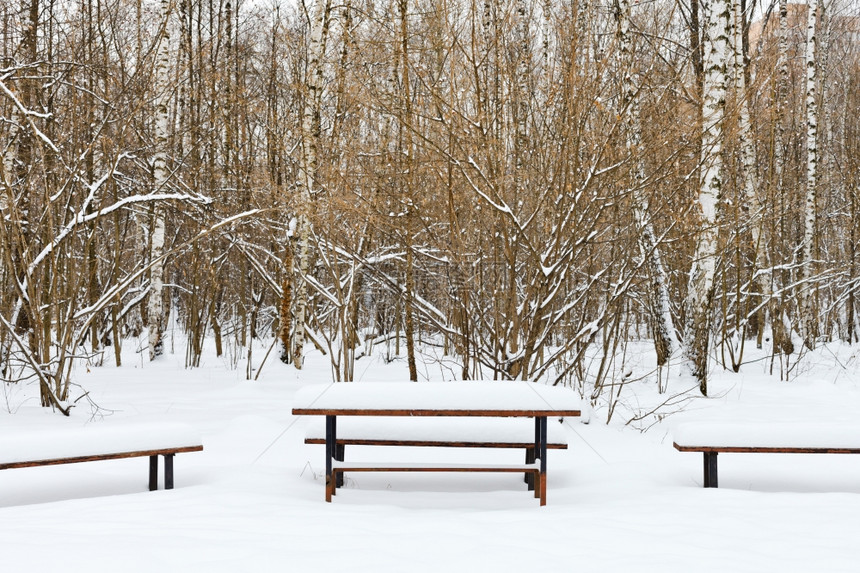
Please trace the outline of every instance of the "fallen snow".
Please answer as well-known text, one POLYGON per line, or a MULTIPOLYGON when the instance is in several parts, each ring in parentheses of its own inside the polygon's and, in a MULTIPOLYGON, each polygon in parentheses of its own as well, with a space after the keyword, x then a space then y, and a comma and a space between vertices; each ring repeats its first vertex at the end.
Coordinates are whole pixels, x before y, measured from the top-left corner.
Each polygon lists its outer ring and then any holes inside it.
MULTIPOLYGON (((740 374, 714 369, 710 383, 712 399, 681 402, 644 434, 624 421, 662 399, 650 386, 625 385, 611 424, 605 425, 607 409, 600 403, 587 425, 572 417, 562 425, 571 449, 549 452, 548 505, 541 508, 518 474, 350 474, 330 505, 324 502, 323 452, 321 446, 304 444, 304 422, 290 414, 297 390, 329 379, 327 358, 309 352, 302 372, 270 360, 257 382, 244 380, 244 359, 231 369, 235 354, 219 358, 207 354, 200 369, 184 369, 184 351, 178 343, 172 355, 169 340, 161 362, 150 364, 128 342, 124 367, 80 368, 74 378, 104 410, 94 413, 80 400, 70 420, 40 408, 35 384, 0 387, 0 435, 13 438, 41 429, 61 431, 72 423, 106 426, 116 423, 188 423, 201 433, 206 450, 176 458, 175 490, 148 492, 140 459, 0 471, 0 551, 5 571, 123 572, 366 571, 390 572, 580 570, 605 573, 856 572, 860 506, 860 456, 746 455, 720 457, 720 489, 702 489, 701 457, 674 451, 671 435, 680 423, 752 420, 849 423, 860 413, 860 359, 856 348, 836 347, 809 355, 792 370, 791 383, 767 375, 765 361, 745 365, 740 374)), ((522 464, 522 452, 423 448, 353 448, 348 450, 349 461, 522 464)), ((407 377, 405 360, 362 359, 355 365, 359 379, 401 381, 407 377)), ((426 361, 422 374, 437 381, 453 372, 441 362, 426 361)), ((653 347, 629 345, 628 360, 653 355, 653 347)), ((268 347, 254 349, 257 365, 268 347)))
MULTIPOLYGON (((395 439, 417 441, 450 441, 528 443, 534 441, 535 433, 534 420, 529 418, 475 418, 453 417, 380 418, 374 417, 339 417, 337 421, 337 436, 341 438, 364 439, 395 439)), ((556 418, 548 423, 548 438, 551 443, 568 443, 568 434, 572 428, 571 424, 579 424, 574 417, 561 420, 556 418)), ((325 425, 323 417, 319 416, 308 419, 305 436, 314 439, 325 438, 325 425)))
POLYGON ((827 448, 860 449, 860 425, 853 423, 821 423, 800 419, 793 422, 716 422, 683 424, 673 431, 674 441, 680 445, 693 446, 800 448, 827 448))
POLYGON ((71 420, 61 429, 37 429, 32 431, 11 433, 0 437, 0 464, 9 464, 30 461, 43 461, 121 453, 199 446, 202 442, 199 432, 187 424, 173 423, 146 424, 106 423, 82 426, 76 425, 77 420, 71 420))
POLYGON ((330 409, 384 410, 470 410, 523 411, 580 411, 582 406, 578 395, 570 389, 525 382, 475 381, 410 383, 374 382, 341 383, 309 386, 298 391, 294 399, 294 408, 323 410, 330 409))

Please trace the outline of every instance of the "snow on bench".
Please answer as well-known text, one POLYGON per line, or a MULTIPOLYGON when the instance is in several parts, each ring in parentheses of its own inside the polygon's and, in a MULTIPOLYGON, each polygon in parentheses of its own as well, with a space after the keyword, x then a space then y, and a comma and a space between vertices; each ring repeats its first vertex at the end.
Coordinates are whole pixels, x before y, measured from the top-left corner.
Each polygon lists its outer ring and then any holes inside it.
POLYGON ((557 436, 549 439, 549 420, 577 416, 581 413, 581 398, 570 389, 526 382, 463 381, 424 383, 364 382, 306 386, 295 394, 292 415, 325 416, 326 430, 312 429, 306 443, 326 443, 326 501, 331 501, 345 471, 385 471, 524 472, 530 489, 534 490, 542 505, 546 505, 546 452, 548 448, 565 449, 567 444, 557 436), (342 457, 347 444, 363 445, 522 448, 526 450, 526 464, 520 465, 358 464, 346 463, 342 457))
MULTIPOLYGON (((533 420, 526 418, 474 418, 452 417, 380 418, 346 417, 338 421, 337 438, 338 444, 355 445, 382 445, 503 448, 534 448, 535 427, 533 420)), ((551 422, 548 426, 548 448, 567 449, 567 436, 561 424, 551 422)), ((325 425, 323 420, 316 418, 307 426, 305 444, 325 444, 325 425)))
MULTIPOLYGON (((383 418, 345 417, 338 425, 335 460, 344 462, 346 445, 371 446, 441 447, 525 449, 525 466, 535 462, 535 429, 533 420, 524 418, 478 418, 444 417, 383 418)), ((547 449, 568 449, 567 438, 561 424, 549 423, 547 449)), ((324 420, 315 419, 307 427, 305 444, 326 444, 324 420)), ((343 471, 363 471, 338 463, 339 468, 337 488, 343 486, 343 471)), ((532 476, 527 472, 526 481, 533 488, 532 476)), ((459 471, 451 467, 450 471, 459 471)))
POLYGON ((799 421, 787 423, 743 423, 719 422, 682 424, 673 433, 674 447, 681 452, 701 452, 704 456, 704 487, 718 488, 717 465, 717 453, 798 453, 817 454, 821 453, 860 454, 860 426, 853 424, 827 423, 811 423, 799 421))
POLYGON ((17 435, 0 437, 0 470, 148 456, 150 460, 149 487, 151 491, 157 489, 158 455, 163 456, 165 461, 164 489, 173 489, 173 456, 178 453, 201 451, 203 447, 199 433, 188 425, 176 423, 154 424, 94 424, 83 427, 35 431, 17 435))
POLYGON ((305 386, 294 395, 294 415, 319 414, 327 410, 338 410, 338 415, 379 416, 437 416, 514 417, 547 415, 552 416, 565 412, 572 416, 580 416, 581 398, 568 388, 547 386, 530 382, 490 381, 477 381, 400 383, 384 382, 355 382, 305 386))

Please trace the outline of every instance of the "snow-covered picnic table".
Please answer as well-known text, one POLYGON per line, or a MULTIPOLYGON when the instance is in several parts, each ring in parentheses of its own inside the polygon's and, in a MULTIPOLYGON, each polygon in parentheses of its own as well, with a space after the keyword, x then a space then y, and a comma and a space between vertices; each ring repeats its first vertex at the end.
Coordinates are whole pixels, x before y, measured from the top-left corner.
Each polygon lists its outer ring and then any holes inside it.
POLYGON ((203 449, 200 434, 188 424, 171 423, 98 423, 80 427, 36 431, 0 437, 0 470, 137 457, 149 457, 149 490, 156 490, 158 482, 158 455, 162 456, 165 462, 164 489, 172 489, 174 481, 173 456, 178 453, 199 451, 203 449))
MULTIPOLYGON (((546 479, 549 417, 575 417, 581 414, 581 402, 577 394, 569 389, 528 382, 465 381, 437 383, 384 383, 360 382, 308 386, 295 395, 293 414, 326 416, 326 502, 335 494, 338 475, 344 472, 389 471, 506 472, 523 472, 534 476, 535 496, 540 498, 541 505, 546 505, 546 479), (392 425, 383 423, 374 429, 364 429, 376 440, 387 445, 398 445, 408 442, 427 441, 426 445, 441 445, 445 442, 464 443, 450 419, 481 418, 534 418, 532 431, 533 459, 524 464, 502 465, 439 465, 346 463, 338 454, 337 418, 343 416, 376 417, 426 417, 445 418, 445 424, 439 424, 439 433, 434 436, 426 424, 415 424, 414 433, 404 424, 398 424, 394 435, 383 435, 392 425)), ((498 444, 500 440, 510 440, 511 426, 503 430, 498 421, 489 421, 481 428, 473 422, 464 424, 471 446, 498 444)), ((514 430, 518 435, 518 441, 523 442, 521 430, 514 430)))

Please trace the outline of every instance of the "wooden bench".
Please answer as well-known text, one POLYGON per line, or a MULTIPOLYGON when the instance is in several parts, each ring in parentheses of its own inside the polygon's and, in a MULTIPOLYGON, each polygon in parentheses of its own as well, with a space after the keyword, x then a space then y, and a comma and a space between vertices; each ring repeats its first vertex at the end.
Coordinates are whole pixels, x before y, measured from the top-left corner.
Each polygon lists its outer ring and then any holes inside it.
POLYGON ((698 423, 679 426, 673 433, 674 447, 681 452, 699 452, 703 454, 704 488, 718 488, 718 472, 717 457, 719 453, 735 453, 824 454, 860 454, 860 426, 848 424, 819 424, 800 421, 796 423, 698 423))
POLYGON ((138 457, 149 457, 149 491, 158 490, 158 456, 164 457, 164 489, 174 489, 173 457, 178 453, 201 451, 203 447, 199 434, 190 426, 175 423, 159 424, 114 424, 105 423, 59 430, 39 430, 0 438, 0 470, 138 457))
MULTIPOLYGON (((536 459, 533 421, 522 418, 460 418, 440 419, 422 418, 405 420, 396 418, 346 418, 339 424, 334 459, 338 462, 345 462, 345 446, 384 446, 505 449, 522 449, 525 453, 524 463, 530 467, 524 470, 512 468, 508 471, 523 471, 530 490, 534 489, 533 468, 536 459)), ((547 449, 568 450, 568 444, 559 424, 549 424, 547 449)), ((322 445, 326 444, 324 423, 308 425, 304 443, 322 445)), ((336 487, 343 487, 343 474, 347 471, 372 471, 356 466, 352 468, 346 463, 339 463, 337 467, 336 487)), ((462 469, 451 468, 447 471, 483 471, 477 468, 462 469)), ((393 468, 389 471, 407 471, 393 468)))
POLYGON ((431 383, 341 383, 309 386, 296 393, 292 415, 325 416, 326 501, 330 503, 342 474, 346 472, 492 472, 524 473, 542 506, 546 504, 548 433, 548 419, 580 416, 580 398, 570 389, 526 382, 466 381, 431 383), (447 418, 462 420, 522 418, 530 431, 531 441, 521 436, 513 440, 499 439, 492 431, 480 439, 467 439, 460 435, 445 439, 438 434, 430 438, 419 438, 412 432, 368 436, 352 435, 353 439, 372 439, 378 445, 393 445, 447 443, 515 444, 526 449, 531 445, 535 460, 531 463, 501 465, 414 463, 403 464, 385 463, 350 463, 337 459, 340 421, 369 417, 381 420, 392 418, 411 424, 425 418, 433 419, 436 432, 455 425, 442 423, 447 418))

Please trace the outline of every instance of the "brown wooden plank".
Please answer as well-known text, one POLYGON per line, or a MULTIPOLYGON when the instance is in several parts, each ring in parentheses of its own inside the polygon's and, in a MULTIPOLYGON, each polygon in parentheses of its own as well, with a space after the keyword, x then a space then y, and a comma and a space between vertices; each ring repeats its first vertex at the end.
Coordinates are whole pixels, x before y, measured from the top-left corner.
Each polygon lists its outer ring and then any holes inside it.
MULTIPOLYGON (((463 441, 428 441, 384 439, 337 438, 337 443, 341 445, 386 446, 425 447, 452 447, 475 448, 505 448, 514 449, 534 447, 534 442, 485 442, 463 441)), ((304 444, 325 445, 325 438, 306 438, 304 444)), ((548 443, 547 448, 552 449, 568 449, 568 443, 548 443)))
POLYGON ((201 445, 173 448, 150 450, 108 453, 95 455, 63 458, 57 458, 41 460, 33 460, 0 464, 0 470, 30 467, 34 467, 107 460, 172 454, 189 452, 202 451, 204 447, 201 445))
POLYGON ((346 467, 337 467, 332 470, 337 472, 427 472, 488 473, 520 473, 527 472, 539 474, 539 469, 535 468, 511 467, 471 466, 393 466, 389 467, 383 466, 348 466, 346 467))
POLYGON ((347 408, 329 409, 307 408, 294 408, 291 414, 296 415, 371 416, 390 416, 394 417, 425 416, 440 417, 444 416, 451 417, 577 417, 581 415, 581 410, 499 410, 495 409, 477 410, 446 410, 424 409, 351 409, 347 408))
POLYGON ((714 453, 788 453, 811 454, 860 454, 860 448, 825 448, 801 447, 741 446, 690 446, 673 443, 673 445, 678 451, 685 452, 714 453))

